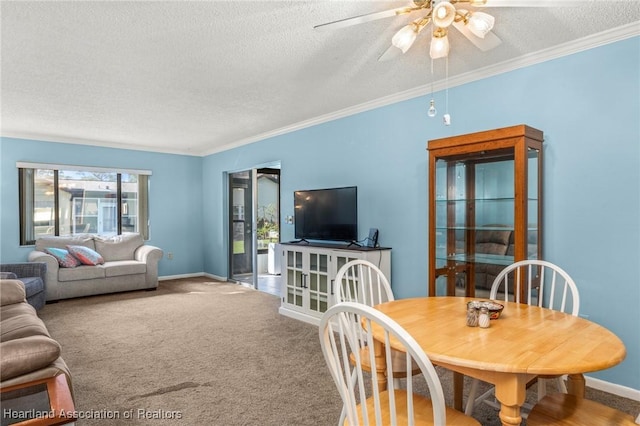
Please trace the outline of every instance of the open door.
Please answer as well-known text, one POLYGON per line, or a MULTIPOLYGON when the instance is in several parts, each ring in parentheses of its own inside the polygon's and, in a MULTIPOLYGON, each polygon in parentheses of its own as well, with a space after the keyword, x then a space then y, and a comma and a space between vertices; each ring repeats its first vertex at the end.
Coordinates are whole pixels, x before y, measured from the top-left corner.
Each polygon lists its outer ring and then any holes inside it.
POLYGON ((229 194, 229 275, 230 280, 247 284, 262 291, 279 295, 279 259, 275 252, 275 246, 280 240, 280 171, 279 164, 275 167, 260 168, 230 173, 228 174, 229 194))
POLYGON ((230 253, 230 276, 232 280, 253 284, 254 260, 253 211, 253 193, 252 170, 229 174, 229 221, 230 227, 229 231, 230 241, 229 247, 230 253))

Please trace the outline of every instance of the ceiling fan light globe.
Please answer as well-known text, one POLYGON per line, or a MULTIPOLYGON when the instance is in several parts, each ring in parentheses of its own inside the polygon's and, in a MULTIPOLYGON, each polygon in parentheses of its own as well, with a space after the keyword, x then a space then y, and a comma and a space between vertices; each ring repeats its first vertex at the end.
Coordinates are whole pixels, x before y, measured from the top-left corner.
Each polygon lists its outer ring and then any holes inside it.
POLYGON ((434 117, 437 115, 437 111, 435 107, 435 103, 434 99, 431 99, 430 101, 430 105, 428 110, 427 113, 429 117, 434 117))
POLYGON ((404 53, 411 47, 415 40, 417 35, 417 29, 414 23, 407 25, 401 29, 393 36, 392 40, 392 44, 399 49, 404 53))
POLYGON ((456 14, 456 9, 450 2, 446 1, 442 1, 435 6, 432 13, 432 17, 434 24, 441 28, 445 28, 452 24, 455 18, 456 14))
POLYGON ((448 55, 450 48, 449 41, 446 34, 443 36, 439 36, 433 35, 430 46, 430 58, 435 59, 446 57, 448 55))
POLYGON ((475 12, 469 17, 467 25, 469 29, 472 33, 478 37, 482 38, 486 37, 484 36, 493 29, 495 21, 494 17, 488 14, 481 12, 475 12))

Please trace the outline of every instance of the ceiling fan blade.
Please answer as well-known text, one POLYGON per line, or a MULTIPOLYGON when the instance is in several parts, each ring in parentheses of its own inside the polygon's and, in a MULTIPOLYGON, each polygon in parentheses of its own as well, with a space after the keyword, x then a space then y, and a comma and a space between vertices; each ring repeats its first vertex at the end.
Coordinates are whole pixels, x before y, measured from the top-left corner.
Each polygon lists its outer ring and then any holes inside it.
POLYGON ((501 39, 492 32, 487 33, 484 38, 478 37, 471 32, 463 22, 454 22, 453 26, 459 31, 477 47, 483 51, 487 51, 492 49, 498 46, 502 42, 501 39))
POLYGON ((406 6, 404 7, 386 10, 384 11, 371 13, 335 21, 314 26, 314 29, 318 30, 335 29, 342 28, 376 20, 408 13, 425 8, 421 6, 417 7, 406 6))
POLYGON ((391 46, 378 58, 378 61, 384 62, 385 61, 389 61, 397 58, 401 56, 402 54, 402 50, 393 45, 389 45, 391 46))

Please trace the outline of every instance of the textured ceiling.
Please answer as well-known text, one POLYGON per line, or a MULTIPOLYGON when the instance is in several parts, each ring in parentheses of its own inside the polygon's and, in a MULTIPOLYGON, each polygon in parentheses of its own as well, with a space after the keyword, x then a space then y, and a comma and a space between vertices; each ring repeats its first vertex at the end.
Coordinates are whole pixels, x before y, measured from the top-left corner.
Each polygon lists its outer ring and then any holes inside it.
MULTIPOLYGON (((421 14, 388 18, 340 29, 317 31, 315 25, 409 4, 405 1, 313 1, 103 1, 1 1, 1 115, 2 135, 56 141, 199 155, 213 153, 352 111, 404 94, 409 97, 419 95, 421 89, 443 78, 443 62, 436 61, 435 76, 430 75, 431 62, 428 56, 428 30, 423 32, 412 48, 394 61, 378 62, 378 57, 386 50, 395 31, 421 14)), ((604 32, 622 38, 640 34, 640 1, 524 1, 488 0, 489 4, 510 6, 536 3, 540 7, 495 7, 485 10, 496 17, 494 32, 503 42, 490 52, 482 52, 454 30, 450 34, 449 81, 546 51, 558 46, 569 46, 604 32)))

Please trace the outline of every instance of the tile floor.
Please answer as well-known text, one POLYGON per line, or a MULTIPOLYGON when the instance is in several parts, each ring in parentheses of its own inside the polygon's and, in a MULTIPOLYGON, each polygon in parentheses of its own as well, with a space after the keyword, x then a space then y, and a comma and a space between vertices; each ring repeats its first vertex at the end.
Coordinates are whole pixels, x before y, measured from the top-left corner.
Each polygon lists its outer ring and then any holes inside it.
MULTIPOLYGON (((281 275, 260 274, 258 277, 258 290, 280 297, 281 275)), ((252 281, 252 277, 250 273, 245 275, 236 275, 235 277, 238 281, 242 283, 251 285, 252 281)))
POLYGON ((258 290, 280 297, 281 293, 281 275, 258 275, 258 290))

